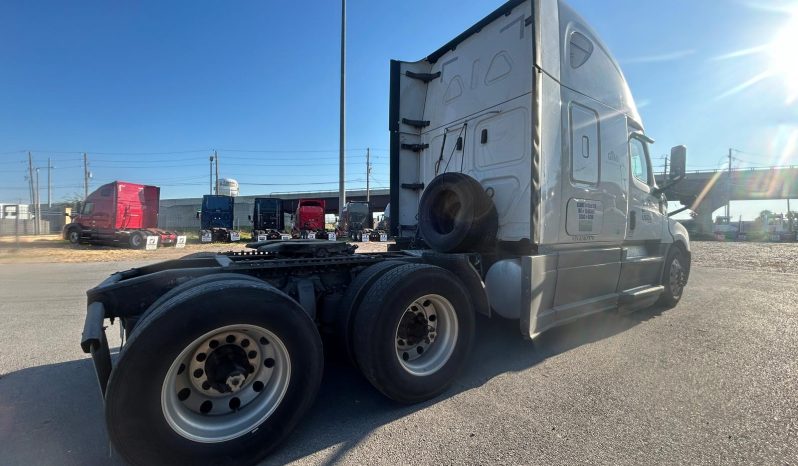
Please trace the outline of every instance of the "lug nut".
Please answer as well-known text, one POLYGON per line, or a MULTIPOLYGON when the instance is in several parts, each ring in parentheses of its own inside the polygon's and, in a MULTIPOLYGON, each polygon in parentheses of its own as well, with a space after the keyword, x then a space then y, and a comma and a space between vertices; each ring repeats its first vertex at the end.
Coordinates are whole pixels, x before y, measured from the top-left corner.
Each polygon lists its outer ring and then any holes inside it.
POLYGON ((183 388, 183 389, 179 391, 177 396, 180 401, 184 401, 190 397, 191 392, 189 388, 183 388))
POLYGON ((206 414, 211 411, 213 407, 213 403, 209 400, 206 400, 206 401, 202 403, 200 407, 200 411, 204 414, 206 414))

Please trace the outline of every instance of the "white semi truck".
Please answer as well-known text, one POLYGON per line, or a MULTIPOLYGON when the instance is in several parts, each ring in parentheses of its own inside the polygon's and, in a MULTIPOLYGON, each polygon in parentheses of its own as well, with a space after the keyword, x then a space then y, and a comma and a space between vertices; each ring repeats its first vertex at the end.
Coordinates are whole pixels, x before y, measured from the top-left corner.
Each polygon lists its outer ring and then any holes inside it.
MULTIPOLYGON (((313 403, 321 382, 323 361, 322 336, 345 352, 376 389, 399 403, 417 403, 442 394, 466 364, 473 341, 476 314, 516 319, 523 337, 532 338, 550 328, 599 311, 634 310, 660 303, 671 307, 680 300, 690 271, 690 245, 686 229, 666 216, 667 203, 651 172, 650 143, 620 68, 600 39, 574 11, 559 0, 511 0, 426 58, 416 62, 391 61, 390 93, 391 183, 390 219, 397 246, 387 253, 356 254, 347 243, 327 241, 257 242, 254 251, 196 255, 116 273, 88 292, 88 309, 81 345, 93 358, 105 403, 106 423, 113 446, 127 461, 138 464, 253 463, 265 457, 289 434, 313 403), (109 320, 121 324, 126 341, 113 365, 103 327, 109 320)), ((684 176, 685 148, 673 148, 671 184, 684 176)))

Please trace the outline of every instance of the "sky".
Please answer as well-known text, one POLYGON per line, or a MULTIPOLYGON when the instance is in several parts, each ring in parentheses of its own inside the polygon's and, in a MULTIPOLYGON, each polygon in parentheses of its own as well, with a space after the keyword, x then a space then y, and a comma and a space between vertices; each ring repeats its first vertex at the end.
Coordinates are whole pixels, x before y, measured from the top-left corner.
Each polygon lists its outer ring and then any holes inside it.
MULTIPOLYGON (((163 198, 199 196, 208 192, 209 155, 218 151, 221 177, 238 179, 243 195, 312 190, 337 190, 340 6, 338 2, 239 1, 29 2, 8 0, 0 3, 0 202, 28 202, 27 155, 29 150, 39 173, 42 199, 46 199, 47 167, 50 159, 54 203, 83 192, 82 154, 86 151, 92 176, 89 190, 115 179, 161 185, 163 198)), ((570 4, 585 17, 617 58, 628 80, 649 135, 657 140, 652 153, 654 167, 660 170, 671 145, 686 144, 689 169, 723 168, 732 147, 735 167, 798 164, 798 34, 798 15, 798 1, 673 0, 666 2, 571 0, 570 4), (784 40, 788 27, 796 40, 784 40), (768 44, 788 42, 782 49, 768 44)), ((430 53, 503 3, 499 0, 458 0, 385 2, 349 0, 347 15, 347 188, 365 187, 366 148, 371 148, 372 188, 388 187, 388 75, 390 59, 416 60, 430 53)), ((786 211, 786 201, 732 202, 732 215, 751 219, 761 210, 786 211)))

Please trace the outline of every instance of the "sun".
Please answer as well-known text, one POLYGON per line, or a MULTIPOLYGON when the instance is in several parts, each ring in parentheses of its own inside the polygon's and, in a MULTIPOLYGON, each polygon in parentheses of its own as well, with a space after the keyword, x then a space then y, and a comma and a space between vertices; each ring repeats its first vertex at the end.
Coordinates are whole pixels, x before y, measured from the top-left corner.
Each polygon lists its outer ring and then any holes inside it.
POLYGON ((781 79, 786 87, 787 93, 787 103, 792 103, 798 100, 798 8, 790 13, 790 18, 783 28, 778 32, 773 41, 768 44, 766 49, 770 59, 770 74, 781 79))
MULTIPOLYGON (((752 56, 763 57, 768 63, 759 68, 759 72, 737 85, 720 94, 716 99, 722 99, 742 92, 761 82, 768 80, 778 80, 782 82, 786 92, 786 103, 790 105, 798 101, 798 3, 794 3, 789 7, 765 8, 767 11, 781 15, 787 19, 769 42, 729 53, 715 57, 713 60, 732 60, 752 56)), ((754 8, 763 8, 760 4, 754 8)))

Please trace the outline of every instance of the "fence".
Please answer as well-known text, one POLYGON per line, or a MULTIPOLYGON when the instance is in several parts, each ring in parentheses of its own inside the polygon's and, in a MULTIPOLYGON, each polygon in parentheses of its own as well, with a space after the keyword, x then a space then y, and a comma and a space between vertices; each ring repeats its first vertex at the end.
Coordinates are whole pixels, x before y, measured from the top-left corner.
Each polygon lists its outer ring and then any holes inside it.
MULTIPOLYGON (((36 220, 22 219, 0 219, 0 236, 27 235, 32 235, 36 233, 36 220)), ((49 221, 45 220, 41 220, 41 230, 42 234, 49 234, 51 226, 49 221)))

